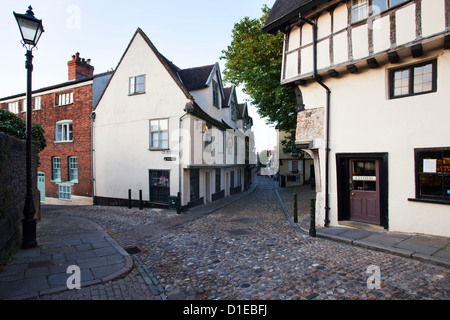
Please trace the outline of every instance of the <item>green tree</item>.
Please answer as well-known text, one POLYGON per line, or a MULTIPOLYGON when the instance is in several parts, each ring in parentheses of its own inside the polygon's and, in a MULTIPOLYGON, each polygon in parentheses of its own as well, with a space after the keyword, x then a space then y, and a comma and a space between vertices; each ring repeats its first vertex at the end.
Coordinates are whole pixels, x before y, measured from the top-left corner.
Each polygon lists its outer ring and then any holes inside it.
MULTIPOLYGON (((6 134, 21 140, 26 140, 26 123, 20 118, 14 114, 7 110, 0 109, 0 131, 6 134)), ((46 146, 46 140, 44 136, 45 132, 41 125, 34 123, 36 124, 32 124, 32 137, 33 145, 37 148, 38 153, 43 150, 46 146)))
POLYGON ((296 104, 296 98, 292 89, 284 87, 280 84, 282 64, 282 54, 284 35, 280 32, 276 35, 263 33, 262 28, 270 10, 265 4, 262 9, 262 18, 252 19, 246 17, 234 25, 232 33, 232 41, 227 50, 223 50, 221 59, 226 59, 224 74, 224 80, 234 85, 243 87, 243 92, 249 95, 260 116, 267 119, 268 124, 275 124, 279 130, 288 131, 296 130, 296 114, 294 108, 296 104))

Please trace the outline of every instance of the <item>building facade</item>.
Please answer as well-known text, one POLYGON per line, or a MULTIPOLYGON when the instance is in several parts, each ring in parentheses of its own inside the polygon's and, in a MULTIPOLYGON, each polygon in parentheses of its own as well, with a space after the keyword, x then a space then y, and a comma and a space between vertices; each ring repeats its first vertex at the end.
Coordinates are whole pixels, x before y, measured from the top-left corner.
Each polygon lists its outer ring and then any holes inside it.
POLYGON ((250 136, 251 118, 240 116, 235 88, 224 88, 218 64, 186 69, 180 69, 159 52, 142 30, 138 29, 131 40, 104 92, 95 110, 94 135, 94 185, 95 203, 125 205, 130 189, 130 197, 134 200, 141 199, 144 206, 168 206, 170 197, 178 196, 184 209, 197 204, 207 203, 243 190, 247 185, 248 155, 245 151, 246 143, 250 144, 250 136))
POLYGON ((380 226, 388 230, 450 236, 450 129, 448 125, 450 92, 448 85, 450 78, 450 0, 395 0, 300 1, 294 2, 276 0, 264 28, 266 32, 284 32, 285 38, 281 83, 295 89, 298 96, 296 144, 312 156, 315 166, 317 198, 317 225, 338 225, 348 220, 380 226))
MULTIPOLYGON (((90 60, 82 59, 77 52, 68 63, 68 82, 32 91, 32 122, 40 124, 45 131, 45 137, 47 141, 47 147, 39 154, 38 185, 41 195, 41 202, 52 203, 92 204, 92 160, 91 156, 92 146, 91 116, 94 104, 96 104, 112 72, 94 75, 94 67, 90 64, 90 60)), ((0 99, 0 108, 9 110, 25 120, 26 116, 26 93, 0 99)))
POLYGON ((314 176, 314 164, 311 156, 307 153, 300 150, 293 150, 289 153, 284 150, 282 143, 285 139, 289 137, 290 133, 288 132, 277 130, 277 138, 278 144, 277 149, 279 165, 279 187, 285 187, 298 186, 306 184, 310 184, 314 185, 314 179, 310 178, 314 176))

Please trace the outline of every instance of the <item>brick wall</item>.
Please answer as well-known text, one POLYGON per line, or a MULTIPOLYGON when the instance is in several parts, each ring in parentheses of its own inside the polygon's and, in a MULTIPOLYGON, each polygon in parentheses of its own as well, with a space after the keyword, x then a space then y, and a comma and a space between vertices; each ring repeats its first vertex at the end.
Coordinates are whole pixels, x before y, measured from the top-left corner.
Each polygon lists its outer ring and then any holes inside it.
MULTIPOLYGON (((0 259, 19 243, 22 235, 22 229, 23 209, 25 201, 26 191, 26 143, 0 132, 0 230, 0 259)), ((35 218, 40 219, 40 203, 39 201, 40 195, 37 189, 37 156, 34 148, 33 150, 32 163, 32 174, 34 202, 36 210, 35 218)))
POLYGON ((80 58, 80 54, 77 52, 68 63, 68 78, 69 80, 73 80, 78 79, 84 76, 85 77, 92 77, 94 74, 94 68, 90 63, 90 59, 86 60, 84 58, 80 58))
MULTIPOLYGON (((45 137, 47 141, 47 147, 39 153, 39 163, 38 172, 45 172, 46 197, 59 198, 59 182, 52 181, 52 157, 61 157, 61 183, 69 181, 69 157, 76 156, 78 163, 78 182, 71 185, 71 194, 77 196, 88 197, 92 197, 91 148, 91 121, 90 116, 92 112, 93 96, 93 86, 91 83, 67 90, 62 87, 59 91, 41 95, 41 110, 32 110, 32 122, 40 124, 45 131, 45 137), (56 123, 62 120, 73 120, 73 141, 69 142, 55 142, 56 128, 56 123), (73 92, 73 103, 61 106, 56 106, 57 97, 59 94, 73 92)), ((25 120, 26 116, 26 112, 19 112, 18 116, 25 120)), ((7 109, 7 103, 1 103, 0 108, 7 109)), ((19 110, 23 110, 22 105, 23 101, 19 99, 19 110)))

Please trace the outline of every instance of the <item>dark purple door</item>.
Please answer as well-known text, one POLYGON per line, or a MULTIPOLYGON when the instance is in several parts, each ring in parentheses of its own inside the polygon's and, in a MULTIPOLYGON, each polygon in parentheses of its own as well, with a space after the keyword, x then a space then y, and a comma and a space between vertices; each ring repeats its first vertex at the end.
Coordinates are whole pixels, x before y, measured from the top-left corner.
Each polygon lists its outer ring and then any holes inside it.
POLYGON ((359 160, 350 160, 350 220, 376 224, 380 225, 380 214, 379 169, 379 160, 367 160, 361 159, 359 160))

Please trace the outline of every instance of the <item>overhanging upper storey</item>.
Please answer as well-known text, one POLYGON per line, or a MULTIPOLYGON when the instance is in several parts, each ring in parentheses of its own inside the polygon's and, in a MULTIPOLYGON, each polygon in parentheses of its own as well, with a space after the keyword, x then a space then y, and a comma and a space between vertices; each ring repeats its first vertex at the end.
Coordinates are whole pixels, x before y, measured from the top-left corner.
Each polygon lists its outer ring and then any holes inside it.
POLYGON ((301 84, 311 78, 313 73, 313 26, 300 20, 299 15, 314 22, 317 27, 317 69, 320 76, 338 77, 342 73, 353 73, 366 68, 376 68, 385 63, 400 63, 403 58, 420 57, 433 48, 449 48, 450 22, 450 2, 445 0, 426 1, 422 0, 333 0, 329 1, 311 0, 276 0, 263 31, 273 34, 279 30, 285 34, 282 74, 281 79, 282 84, 301 84))

